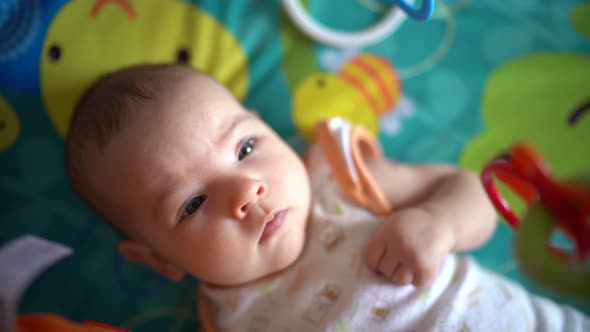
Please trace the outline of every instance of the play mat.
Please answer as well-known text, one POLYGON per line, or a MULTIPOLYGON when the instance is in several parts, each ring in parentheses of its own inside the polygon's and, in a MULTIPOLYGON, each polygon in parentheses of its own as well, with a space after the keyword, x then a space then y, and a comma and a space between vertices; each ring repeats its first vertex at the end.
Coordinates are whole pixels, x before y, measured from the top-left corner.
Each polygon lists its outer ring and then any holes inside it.
MULTIPOLYGON (((425 24, 407 20, 392 35, 377 44, 358 50, 340 50, 312 43, 290 21, 278 0, 75 0, 1 0, 0 9, 0 245, 28 232, 72 247, 74 254, 50 268, 29 287, 20 306, 20 312, 44 311, 60 314, 77 321, 92 319, 139 331, 193 331, 198 321, 195 314, 194 279, 171 284, 143 268, 125 262, 116 251, 117 236, 77 200, 69 188, 64 170, 63 143, 72 107, 83 90, 100 74, 132 64, 185 62, 223 81, 246 106, 255 110, 298 151, 304 151, 310 126, 321 115, 341 115, 367 127, 380 138, 387 156, 410 163, 440 161, 451 162, 478 172, 486 161, 508 148, 517 138, 534 144, 553 165, 557 175, 567 177, 590 169, 590 114, 572 119, 572 112, 590 101, 590 1, 487 0, 460 0, 438 1, 433 19, 425 24)), ((329 26, 346 30, 360 29, 380 20, 387 8, 378 0, 309 1, 304 2, 315 18, 329 26)), ((530 289, 574 305, 590 314, 590 306, 542 289, 523 275, 513 254, 512 231, 501 221, 494 237, 485 247, 473 253, 483 265, 521 282, 530 289)))

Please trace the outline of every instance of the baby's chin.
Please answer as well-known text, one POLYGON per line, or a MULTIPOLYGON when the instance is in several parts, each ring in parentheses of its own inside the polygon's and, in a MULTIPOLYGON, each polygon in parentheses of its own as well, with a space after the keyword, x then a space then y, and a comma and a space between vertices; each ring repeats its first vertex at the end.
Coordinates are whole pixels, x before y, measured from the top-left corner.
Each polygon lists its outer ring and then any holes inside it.
MULTIPOLYGON (((259 264, 253 264, 257 267, 253 269, 248 273, 244 273, 239 276, 235 274, 230 278, 223 280, 218 279, 217 282, 207 282, 210 284, 222 287, 236 287, 250 285, 250 284, 264 281, 288 270, 297 260, 302 254, 304 247, 305 239, 301 237, 290 236, 283 242, 283 246, 278 248, 274 248, 272 257, 260 257, 259 264)), ((206 280, 201 280, 206 282, 206 280)))
POLYGON ((214 287, 237 287, 246 286, 256 282, 263 281, 280 273, 284 272, 295 263, 303 251, 304 243, 304 239, 297 239, 290 236, 280 248, 274 248, 272 257, 259 257, 258 262, 254 261, 251 268, 247 268, 240 271, 232 269, 223 269, 214 274, 205 276, 194 273, 192 275, 202 282, 214 287))
POLYGON ((294 264, 301 255, 303 251, 305 242, 304 234, 296 236, 289 236, 284 242, 285 246, 282 247, 275 251, 276 253, 273 258, 272 270, 268 273, 273 273, 280 272, 288 268, 294 264))

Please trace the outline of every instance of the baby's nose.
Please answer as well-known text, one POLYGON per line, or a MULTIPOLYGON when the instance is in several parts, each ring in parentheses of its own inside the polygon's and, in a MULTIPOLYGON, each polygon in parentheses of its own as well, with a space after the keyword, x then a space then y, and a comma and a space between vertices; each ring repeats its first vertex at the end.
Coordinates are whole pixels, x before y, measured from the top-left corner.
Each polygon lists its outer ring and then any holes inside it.
POLYGON ((236 219, 242 219, 246 217, 252 205, 256 203, 260 197, 266 194, 267 190, 266 184, 260 180, 248 178, 243 178, 236 181, 235 188, 232 188, 233 193, 232 212, 236 219))

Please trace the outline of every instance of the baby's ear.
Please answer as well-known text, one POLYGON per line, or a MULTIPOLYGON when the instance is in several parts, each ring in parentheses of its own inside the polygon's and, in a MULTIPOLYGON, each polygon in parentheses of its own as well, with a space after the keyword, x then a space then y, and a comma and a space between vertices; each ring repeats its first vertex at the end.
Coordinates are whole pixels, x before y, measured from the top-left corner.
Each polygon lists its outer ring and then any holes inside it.
POLYGON ((138 242, 131 240, 123 240, 118 246, 120 254, 130 261, 136 263, 145 265, 151 268, 156 272, 173 281, 180 281, 184 276, 184 272, 158 255, 147 246, 138 242))

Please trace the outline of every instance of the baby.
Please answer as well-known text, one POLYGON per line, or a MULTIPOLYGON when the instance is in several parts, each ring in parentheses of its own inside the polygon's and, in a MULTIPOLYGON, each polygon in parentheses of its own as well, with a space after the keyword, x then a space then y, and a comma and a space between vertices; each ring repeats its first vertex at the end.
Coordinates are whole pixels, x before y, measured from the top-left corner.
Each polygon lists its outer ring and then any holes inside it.
POLYGON ((143 264, 174 281, 188 274, 200 280, 199 305, 202 325, 206 330, 253 331, 590 331, 590 320, 575 310, 529 294, 520 286, 481 268, 470 258, 453 254, 479 247, 494 233, 496 216, 476 176, 445 165, 406 165, 385 160, 372 137, 341 119, 328 119, 320 125, 304 162, 280 137, 253 113, 245 110, 222 85, 205 75, 182 65, 150 65, 126 69, 106 76, 93 85, 81 99, 73 115, 66 145, 67 170, 74 190, 93 209, 127 237, 119 245, 120 253, 130 261, 143 264))

